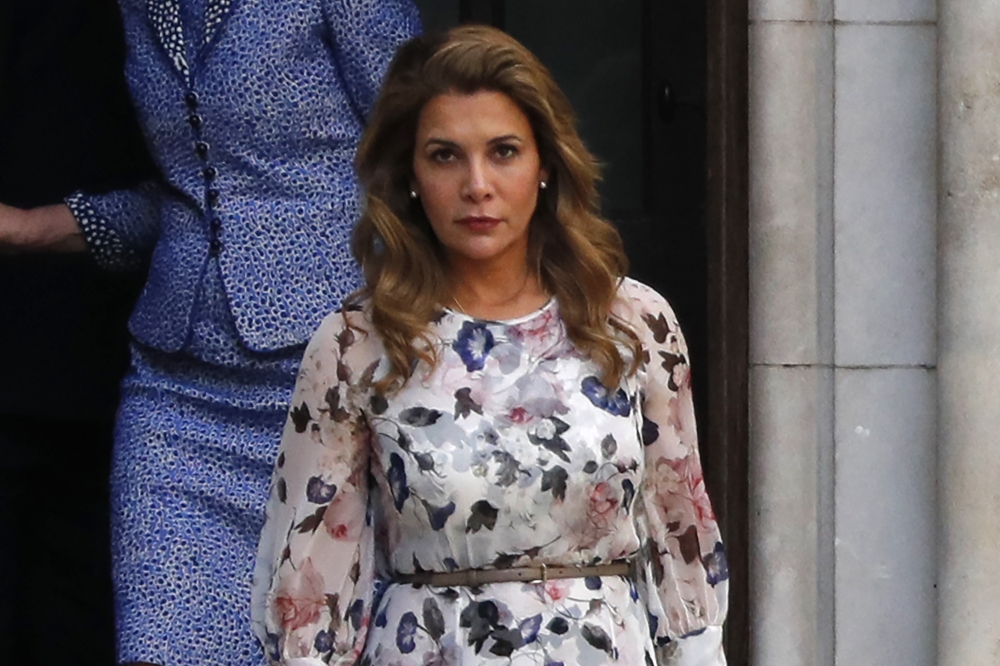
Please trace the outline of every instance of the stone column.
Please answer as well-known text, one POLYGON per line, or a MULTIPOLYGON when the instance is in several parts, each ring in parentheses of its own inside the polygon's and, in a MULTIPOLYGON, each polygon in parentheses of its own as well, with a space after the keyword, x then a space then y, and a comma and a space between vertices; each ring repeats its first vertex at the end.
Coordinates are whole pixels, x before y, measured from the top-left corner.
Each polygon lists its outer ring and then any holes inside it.
POLYGON ((937 620, 934 585, 936 578, 936 332, 937 110, 936 6, 933 0, 836 0, 835 205, 835 364, 836 666, 934 666, 937 620))
POLYGON ((936 656, 935 540, 936 536, 936 320, 937 114, 936 9, 934 0, 752 0, 751 5, 750 80, 750 262, 752 663, 756 666, 933 666, 936 656))
POLYGON ((834 165, 834 45, 833 0, 797 2, 758 0, 750 2, 750 447, 751 664, 755 666, 833 666, 834 660, 834 277, 833 235, 834 165))
POLYGON ((941 533, 939 567, 939 666, 1000 663, 1000 40, 1000 4, 993 0, 940 0, 939 118, 940 132, 939 285, 939 483, 941 533))

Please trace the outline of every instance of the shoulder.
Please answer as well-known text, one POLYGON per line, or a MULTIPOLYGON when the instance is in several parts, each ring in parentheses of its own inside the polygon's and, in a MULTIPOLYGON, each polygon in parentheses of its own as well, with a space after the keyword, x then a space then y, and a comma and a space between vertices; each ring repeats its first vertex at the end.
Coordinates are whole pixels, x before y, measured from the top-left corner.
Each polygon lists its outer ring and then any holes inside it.
POLYGON ((344 356, 357 345, 376 337, 370 318, 367 300, 358 304, 345 307, 331 312, 324 317, 311 338, 306 353, 315 352, 323 350, 334 351, 340 356, 344 356))
POLYGON ((337 386, 345 386, 349 392, 341 397, 356 406, 364 401, 373 379, 379 372, 385 357, 385 350, 371 323, 366 309, 346 308, 329 313, 322 321, 314 333, 304 352, 297 380, 298 390, 322 394, 337 386))
POLYGON ((631 278, 625 278, 619 286, 613 312, 632 327, 634 332, 645 342, 650 336, 661 343, 669 336, 679 335, 679 326, 675 312, 667 300, 650 286, 631 278))

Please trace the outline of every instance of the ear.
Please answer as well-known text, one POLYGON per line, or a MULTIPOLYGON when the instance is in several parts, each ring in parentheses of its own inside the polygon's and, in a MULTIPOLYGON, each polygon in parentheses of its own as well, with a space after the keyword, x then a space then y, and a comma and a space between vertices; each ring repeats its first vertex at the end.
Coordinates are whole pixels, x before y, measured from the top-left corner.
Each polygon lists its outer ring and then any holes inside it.
POLYGON ((543 182, 549 182, 549 169, 546 167, 540 167, 539 172, 539 184, 543 182))

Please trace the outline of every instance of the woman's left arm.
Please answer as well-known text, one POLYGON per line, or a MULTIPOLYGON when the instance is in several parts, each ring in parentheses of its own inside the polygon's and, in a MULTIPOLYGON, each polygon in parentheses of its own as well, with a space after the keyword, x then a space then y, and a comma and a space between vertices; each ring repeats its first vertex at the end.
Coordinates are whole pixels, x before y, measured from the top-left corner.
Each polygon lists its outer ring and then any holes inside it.
POLYGON ((633 314, 629 319, 643 343, 644 363, 640 373, 645 459, 645 475, 637 515, 645 542, 643 546, 644 564, 639 583, 645 597, 660 666, 722 666, 726 663, 722 645, 722 627, 727 611, 728 572, 720 533, 706 490, 699 455, 687 347, 672 309, 658 293, 636 282, 624 286, 633 314))
POLYGON ((350 96, 359 115, 366 121, 377 97, 387 68, 397 49, 404 41, 420 33, 421 28, 418 10, 411 0, 324 0, 326 19, 337 61, 350 96))

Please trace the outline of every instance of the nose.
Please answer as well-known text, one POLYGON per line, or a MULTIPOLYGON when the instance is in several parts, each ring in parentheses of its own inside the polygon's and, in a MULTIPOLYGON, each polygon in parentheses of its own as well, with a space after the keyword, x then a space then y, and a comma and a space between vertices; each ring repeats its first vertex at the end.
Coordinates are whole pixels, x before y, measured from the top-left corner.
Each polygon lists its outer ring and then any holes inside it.
POLYGON ((468 168, 462 191, 462 195, 466 198, 472 201, 477 202, 490 198, 493 194, 493 189, 487 167, 481 159, 471 159, 468 164, 468 168))

